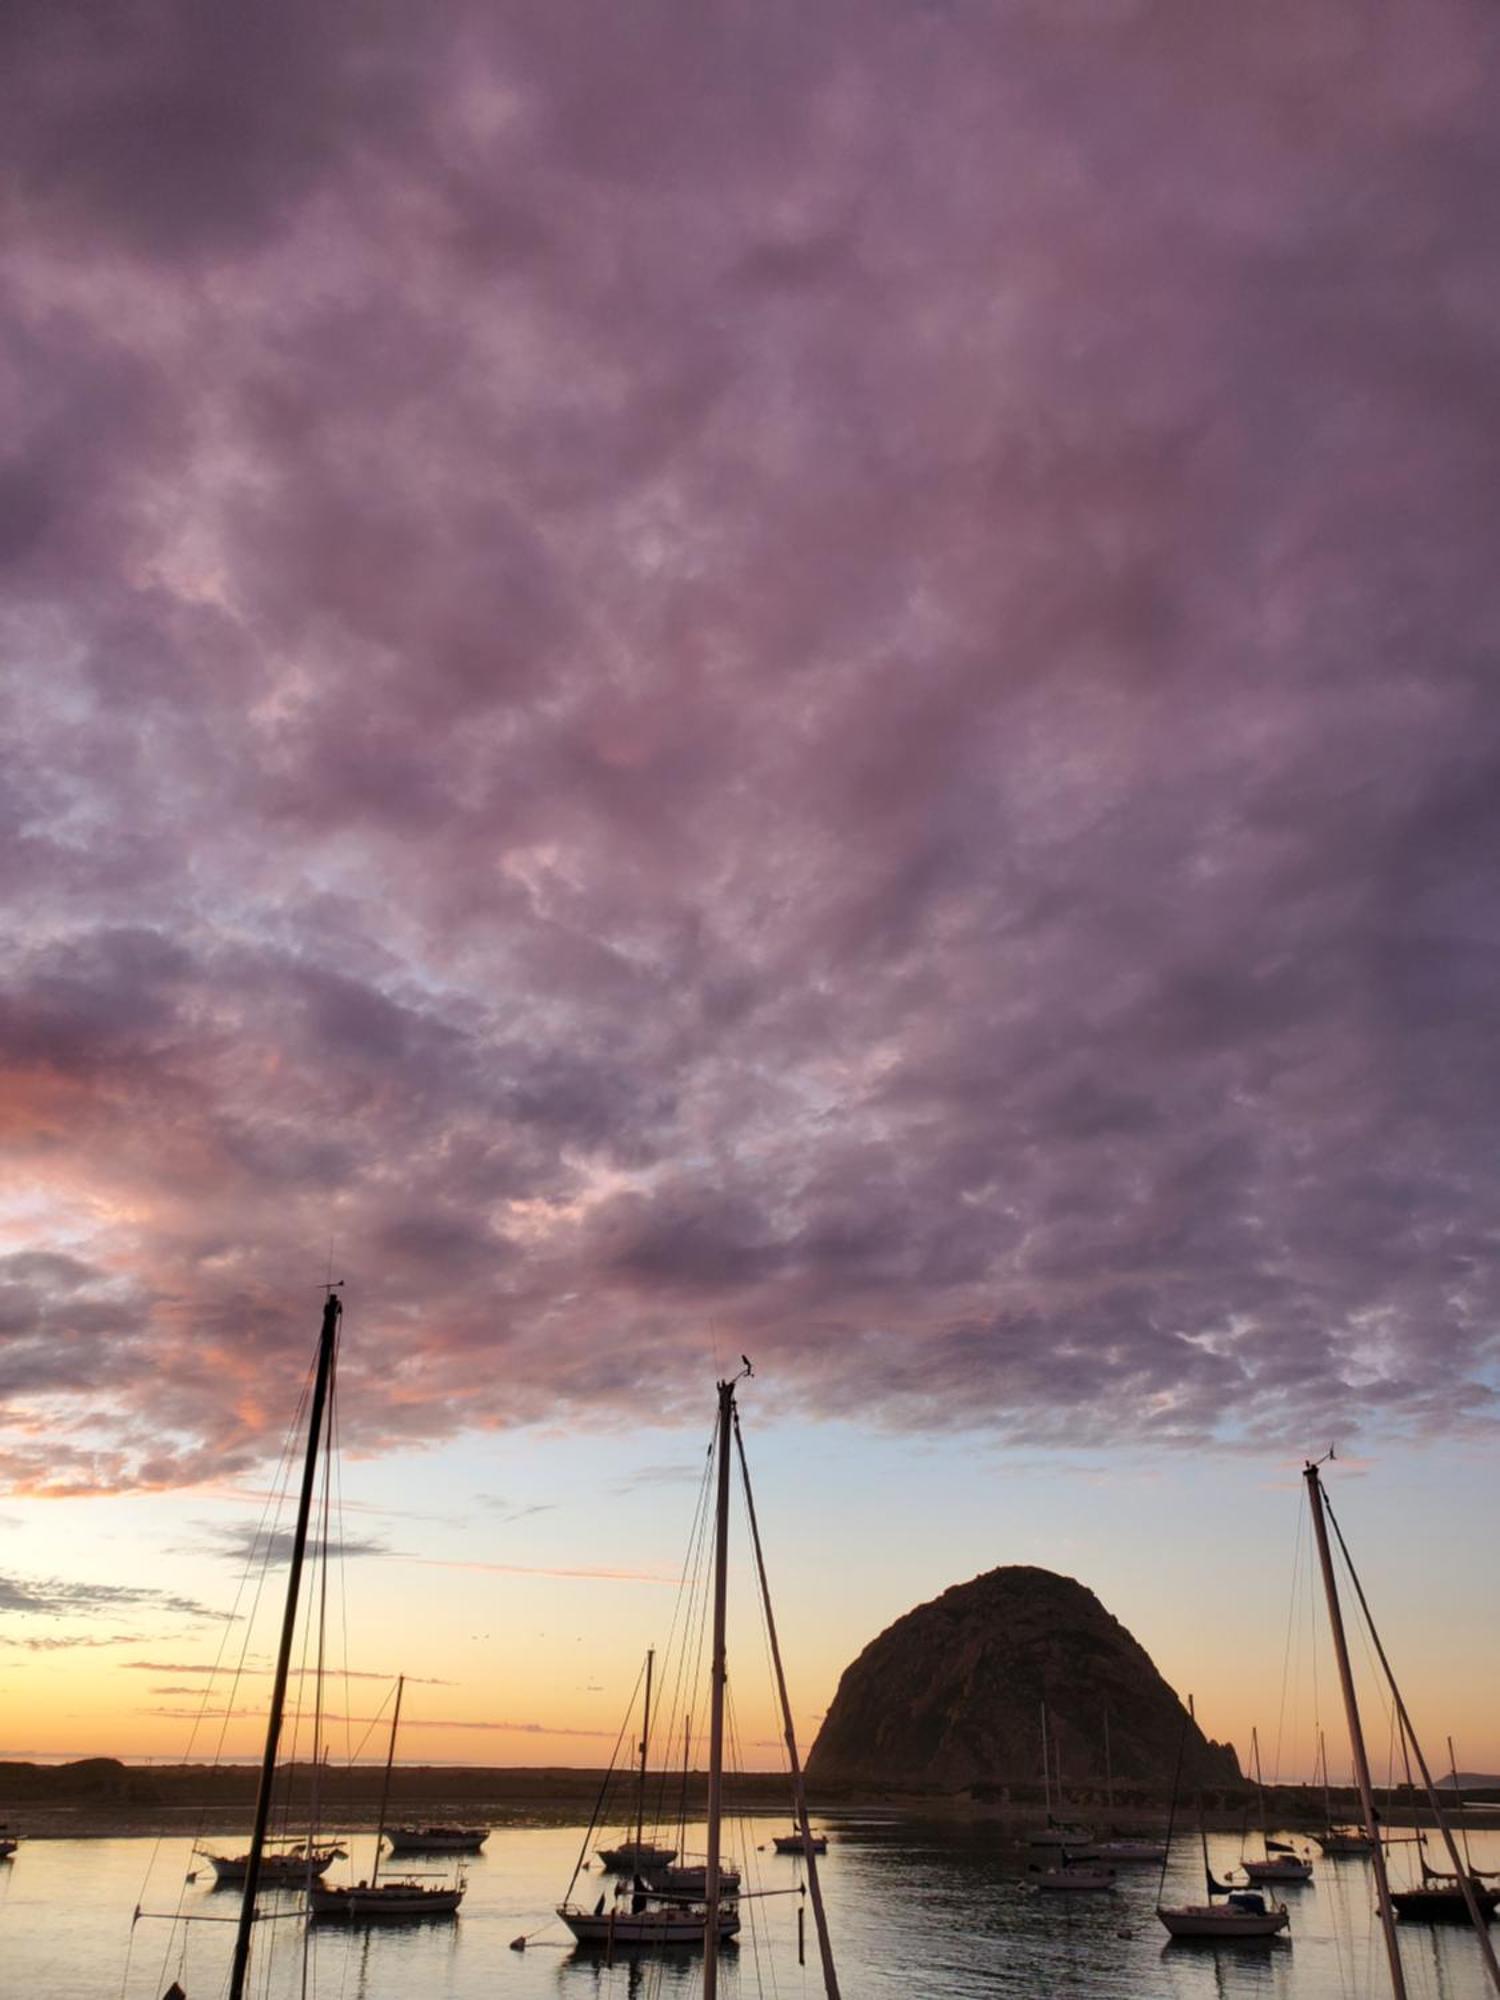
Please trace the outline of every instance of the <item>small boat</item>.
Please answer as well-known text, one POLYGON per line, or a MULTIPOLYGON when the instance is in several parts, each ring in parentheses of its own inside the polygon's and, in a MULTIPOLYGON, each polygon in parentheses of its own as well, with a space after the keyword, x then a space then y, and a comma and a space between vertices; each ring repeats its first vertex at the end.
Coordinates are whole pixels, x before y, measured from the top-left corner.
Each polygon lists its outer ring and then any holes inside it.
POLYGON ((1266 1830, 1265 1793, 1256 1728, 1252 1728, 1252 1753, 1256 1784, 1261 1810, 1261 1836, 1264 1852, 1264 1859, 1250 1860, 1242 1856, 1240 1866, 1251 1887, 1268 1883, 1283 1884, 1304 1884, 1313 1878, 1313 1864, 1311 1859, 1286 1843, 1270 1838, 1266 1830))
MULTIPOLYGON (((664 1897, 702 1897, 706 1891, 708 1879, 707 1863, 668 1865, 651 1870, 644 1877, 648 1890, 654 1895, 664 1897)), ((739 1892, 742 1880, 740 1869, 732 1862, 724 1862, 719 1867, 720 1893, 731 1898, 739 1892)))
POLYGON ((0 1860, 8 1860, 12 1858, 18 1849, 19 1842, 17 1838, 8 1834, 0 1828, 0 1860))
POLYGON ((385 1839, 393 1855, 416 1854, 478 1854, 489 1837, 489 1828, 470 1828, 444 1824, 424 1827, 388 1827, 385 1832, 385 1839))
MULTIPOLYGON (((346 1858, 346 1850, 334 1843, 311 1844, 298 1842, 288 1845, 266 1846, 260 1857, 259 1885, 266 1888, 299 1888, 310 1879, 320 1878, 336 1859, 346 1858)), ((244 1887, 252 1859, 248 1853, 231 1856, 219 1854, 203 1848, 195 1848, 194 1852, 208 1859, 214 1872, 216 1887, 244 1887)))
MULTIPOLYGON (((1420 1886, 1391 1890, 1391 1901, 1399 1917, 1408 1922, 1467 1924, 1472 1920, 1459 1875, 1428 1870, 1424 1866, 1424 1878, 1420 1886)), ((1493 1921, 1500 1902, 1500 1891, 1486 1886, 1474 1875, 1469 1874, 1469 1886, 1475 1902, 1486 1923, 1493 1921)))
MULTIPOLYGON (((1197 1811, 1198 1831, 1207 1896, 1206 1902, 1173 1906, 1157 1905, 1156 1914, 1173 1940, 1268 1940, 1288 1928, 1290 1919, 1286 1906, 1254 1889, 1239 1888, 1216 1881, 1210 1863, 1200 1790, 1197 1811)), ((1194 1719, 1193 1700, 1189 1694, 1178 1757, 1179 1772, 1189 1724, 1194 1719)), ((1176 1815, 1177 1786, 1175 1777, 1167 1843, 1169 1849, 1176 1815)))
POLYGON ((1312 1879, 1313 1865, 1311 1861, 1293 1852, 1285 1854, 1271 1853, 1262 1861, 1245 1860, 1241 1865, 1251 1885, 1267 1883, 1288 1884, 1302 1884, 1312 1879))
POLYGON ((1166 1843, 1148 1838, 1120 1837, 1093 1842, 1090 1851, 1094 1859, 1112 1864, 1158 1864, 1166 1858, 1166 1843))
POLYGON ((828 1845, 827 1836, 823 1834, 811 1834, 805 1839, 801 1831, 795 1830, 791 1834, 774 1836, 772 1843, 774 1851, 779 1854, 798 1855, 810 1852, 816 1855, 826 1854, 828 1845))
POLYGON ((1113 1891, 1117 1874, 1113 1867, 1074 1859, 1064 1852, 1058 1866, 1038 1873, 1035 1886, 1039 1892, 1053 1893, 1102 1892, 1113 1891))
MULTIPOLYGON (((649 1904, 640 1909, 616 1905, 606 1910, 603 1896, 592 1912, 565 1906, 558 1913, 580 1945, 607 1947, 701 1947, 706 1940, 707 1916, 705 1905, 649 1904)), ((720 1941, 727 1943, 736 1937, 741 1926, 737 1904, 725 1903, 718 1911, 717 1934, 720 1941)))
POLYGON ((1373 1843, 1363 1829, 1331 1827, 1312 1836, 1326 1857, 1368 1857, 1372 1851, 1373 1843))
POLYGON ((639 1747, 636 1824, 634 1838, 625 1838, 612 1847, 598 1850, 600 1860, 607 1871, 623 1875, 642 1875, 670 1864, 676 1857, 677 1850, 646 1840, 644 1830, 654 1658, 654 1649, 649 1649, 646 1656, 642 1732, 639 1747))
POLYGON ((456 1881, 430 1884, 409 1876, 380 1879, 381 1850, 387 1834, 385 1821, 404 1687, 404 1676, 397 1677, 386 1763, 381 1793, 371 1876, 353 1885, 310 1882, 307 1891, 309 1913, 316 1920, 335 1918, 348 1922, 410 1921, 455 1915, 466 1891, 461 1872, 456 1881))
POLYGON ((1270 1939, 1289 1927, 1289 1913, 1284 1905, 1270 1902, 1258 1891, 1229 1889, 1223 1901, 1173 1907, 1158 1907, 1157 1914, 1172 1938, 1185 1940, 1270 1939))
POLYGON ((313 1884, 308 1891, 308 1904, 311 1917, 320 1920, 335 1918, 348 1922, 409 1921, 450 1916, 457 1911, 465 1893, 464 1884, 430 1885, 407 1879, 343 1885, 313 1884))

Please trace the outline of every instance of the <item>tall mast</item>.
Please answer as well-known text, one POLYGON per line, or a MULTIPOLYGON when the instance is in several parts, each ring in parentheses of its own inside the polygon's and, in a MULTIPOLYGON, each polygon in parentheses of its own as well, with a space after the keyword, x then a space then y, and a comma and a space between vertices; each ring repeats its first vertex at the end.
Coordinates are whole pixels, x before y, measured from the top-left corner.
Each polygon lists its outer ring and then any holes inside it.
POLYGON ((1402 1739, 1415 1755, 1430 1805, 1441 1832, 1493 1987, 1500 1994, 1500 1969, 1486 1923, 1475 1896, 1473 1879, 1461 1860, 1448 1817, 1439 1798, 1409 1714, 1369 1610, 1365 1594, 1324 1491, 1316 1477, 1317 1467, 1309 1464, 1306 1474, 1339 1540, 1371 1642, 1392 1695, 1402 1739))
POLYGON ((730 1444, 736 1378, 718 1383, 716 1528, 707 1825, 703 2000, 716 2000, 719 1945, 720 1874, 724 1715, 726 1678, 726 1617, 730 1444))
POLYGON ((369 1885, 373 1891, 377 1884, 386 1819, 404 1682, 404 1674, 397 1681, 387 1757, 381 1791, 374 1856, 369 1885))
POLYGON ((1051 1823, 1052 1811, 1050 1755, 1047 1710, 1045 1698, 1041 1704, 1041 1729, 1042 1763, 1044 1786, 1044 1807, 1047 1823, 1051 1823))
POLYGON ((228 2000, 243 2000, 260 1873, 269 1820, 302 1571, 327 1402, 333 1375, 341 1303, 335 1287, 330 1286, 324 1305, 313 1390, 309 1414, 307 1448, 288 1578, 287 1592, 252 1833, 231 1970, 228 2000))
POLYGON ((638 1790, 638 1807, 636 1833, 635 1872, 641 1868, 644 1826, 652 1684, 654 1660, 654 1649, 648 1649, 646 1661, 642 1734, 640 1749, 640 1764, 638 1790))
POLYGON ((1329 1614, 1330 1624, 1347 1720, 1356 1777, 1366 1828, 1372 1844, 1371 1856, 1375 1874, 1377 1899, 1395 2000, 1407 2000, 1383 1844, 1375 1808, 1371 1780, 1324 1513, 1325 1502, 1317 1465, 1309 1461, 1304 1470, 1329 1614))
POLYGON ((796 1824, 800 1834, 820 1954, 826 2000, 841 2000, 818 1874, 817 1861, 808 1819, 805 1782, 796 1744, 795 1731, 768 1584, 758 1523, 737 1412, 733 1426, 744 1486, 748 1521, 760 1585, 769 1643, 782 1714, 784 1734, 792 1780, 796 1824))
MULTIPOLYGON (((1211 1905, 1213 1895, 1218 1887, 1212 1872, 1207 1841, 1202 1782, 1201 1777, 1196 1791, 1197 1819, 1201 1853, 1208 1897, 1211 1905)), ((1190 1721, 1195 1723, 1195 1706, 1193 1693, 1188 1694, 1188 1714, 1190 1721)))

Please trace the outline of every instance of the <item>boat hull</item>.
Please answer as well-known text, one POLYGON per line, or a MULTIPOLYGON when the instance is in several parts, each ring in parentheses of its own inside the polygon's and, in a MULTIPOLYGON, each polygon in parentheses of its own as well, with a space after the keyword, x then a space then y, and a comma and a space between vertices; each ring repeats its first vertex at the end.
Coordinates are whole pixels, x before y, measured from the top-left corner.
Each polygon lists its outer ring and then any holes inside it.
MULTIPOLYGON (((1399 1916, 1405 1922, 1447 1923, 1464 1924, 1470 1921, 1468 1906, 1459 1887, 1428 1887, 1392 1891, 1391 1901, 1399 1916)), ((1500 1892, 1475 1884, 1473 1893, 1477 1904, 1486 1922, 1493 1921, 1500 1902, 1500 1892)))
MULTIPOLYGON (((310 1877, 317 1879, 324 1875, 335 1859, 344 1858, 342 1849, 318 1850, 310 1857, 306 1855, 262 1854, 258 1885, 263 1889, 302 1887, 310 1877)), ((205 1853, 214 1871, 216 1887, 243 1887, 250 1863, 248 1855, 229 1857, 205 1853)))
POLYGON ((424 1828, 402 1827, 386 1828, 385 1837, 393 1854, 478 1854, 489 1837, 489 1829, 435 1826, 424 1828))
POLYGON ((1260 1912, 1238 1911, 1218 1905, 1157 1908, 1158 1918, 1173 1938, 1188 1940, 1270 1940, 1289 1926, 1289 1913, 1283 1908, 1260 1912))
POLYGON ((1147 1863, 1158 1864, 1166 1858, 1166 1848, 1162 1842, 1119 1840, 1096 1843, 1092 1851, 1092 1858, 1111 1865, 1147 1863))
MULTIPOLYGON (((653 1870, 644 1878, 650 1892, 660 1895, 692 1896, 700 1899, 707 1893, 708 1871, 706 1866, 673 1866, 653 1870)), ((724 1865, 720 1870, 720 1896, 735 1896, 740 1889, 742 1877, 738 1868, 724 1865)))
POLYGON ((461 1886, 429 1888, 419 1884, 377 1884, 375 1888, 316 1885, 309 1892, 309 1911, 315 1919, 357 1923, 410 1922, 455 1915, 466 1891, 461 1886))
POLYGON ((665 1867, 674 1861, 677 1851, 647 1843, 626 1842, 612 1849, 598 1851, 600 1861, 608 1871, 623 1874, 642 1873, 652 1868, 665 1867))
POLYGON ((1312 1878, 1313 1868, 1311 1863, 1295 1857, 1285 1857, 1262 1861, 1247 1861, 1241 1864, 1245 1874, 1252 1883, 1303 1884, 1312 1878))
MULTIPOLYGON (((803 1854, 809 1850, 800 1833, 787 1836, 774 1837, 772 1845, 777 1854, 803 1854)), ((826 1854, 828 1845, 826 1835, 813 1835, 811 1841, 811 1852, 817 1855, 826 1854)))
MULTIPOLYGON (((633 1947, 701 1948, 704 1942, 706 1917, 704 1911, 687 1911, 668 1907, 637 1912, 620 1911, 597 1914, 561 1906, 557 1913, 581 1946, 610 1949, 633 1947)), ((735 1938, 741 1925, 736 1908, 720 1910, 718 1928, 721 1943, 735 1938)))
POLYGON ((1042 1893, 1075 1893, 1112 1891, 1115 1886, 1115 1871, 1111 1868, 1079 1866, 1050 1870, 1038 1876, 1035 1886, 1042 1893))

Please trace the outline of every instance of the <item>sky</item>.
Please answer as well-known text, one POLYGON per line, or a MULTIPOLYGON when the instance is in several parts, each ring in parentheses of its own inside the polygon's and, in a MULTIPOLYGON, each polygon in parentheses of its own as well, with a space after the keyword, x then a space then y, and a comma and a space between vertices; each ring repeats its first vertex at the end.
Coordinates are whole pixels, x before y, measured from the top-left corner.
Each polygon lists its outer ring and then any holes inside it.
POLYGON ((1237 1745, 1281 1708, 1302 1457, 1339 1444, 1347 1519, 1430 1737, 1454 1729, 1468 1767, 1500 1769, 1494 1569, 1500 1227, 1500 780, 1493 527, 1500 501, 1500 275, 1485 190, 1500 181, 1499 26, 1480 0, 1360 12, 1325 0, 944 0, 415 6, 19 0, 0 25, 0 566, 0 1104, 0 1753, 174 1755, 304 1377, 326 1278, 348 1281, 341 1417, 359 1672, 413 1674, 424 1752, 478 1762, 593 1762, 670 1610, 719 1374, 741 1353, 805 1731, 863 1644, 908 1606, 1001 1561, 1079 1574, 1237 1745))

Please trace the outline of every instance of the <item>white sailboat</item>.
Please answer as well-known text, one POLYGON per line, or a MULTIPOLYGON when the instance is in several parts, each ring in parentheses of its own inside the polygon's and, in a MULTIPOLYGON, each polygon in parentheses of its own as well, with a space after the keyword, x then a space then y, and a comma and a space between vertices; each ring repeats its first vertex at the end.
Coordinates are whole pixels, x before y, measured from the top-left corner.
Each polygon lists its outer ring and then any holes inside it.
MULTIPOLYGON (((1270 1940, 1288 1928, 1290 1920, 1287 1907, 1253 1888, 1239 1888, 1216 1881, 1210 1863, 1200 1790, 1197 1809, 1198 1830, 1206 1892, 1205 1902, 1177 1905, 1163 1905, 1159 1885, 1156 1915, 1172 1938, 1185 1941, 1270 1940)), ((1193 1714, 1193 1700, 1190 1694, 1179 1745, 1167 1839, 1169 1853, 1175 1821, 1183 1752, 1193 1714)))
POLYGON ((1270 1839, 1266 1824, 1265 1793, 1258 1743, 1258 1728, 1252 1727, 1252 1755, 1261 1816, 1261 1837, 1265 1858, 1253 1860, 1242 1856, 1240 1866, 1252 1886, 1267 1883, 1286 1884, 1304 1884, 1313 1878, 1313 1864, 1311 1858, 1287 1844, 1270 1839))
POLYGON ((385 1823, 404 1686, 404 1675, 397 1679, 370 1877, 355 1884, 329 1884, 320 1880, 308 1883, 307 1896, 310 1913, 317 1920, 337 1919, 347 1922, 411 1921, 455 1915, 466 1889, 461 1874, 455 1882, 429 1883, 410 1876, 380 1880, 380 1867, 386 1830, 385 1823))

